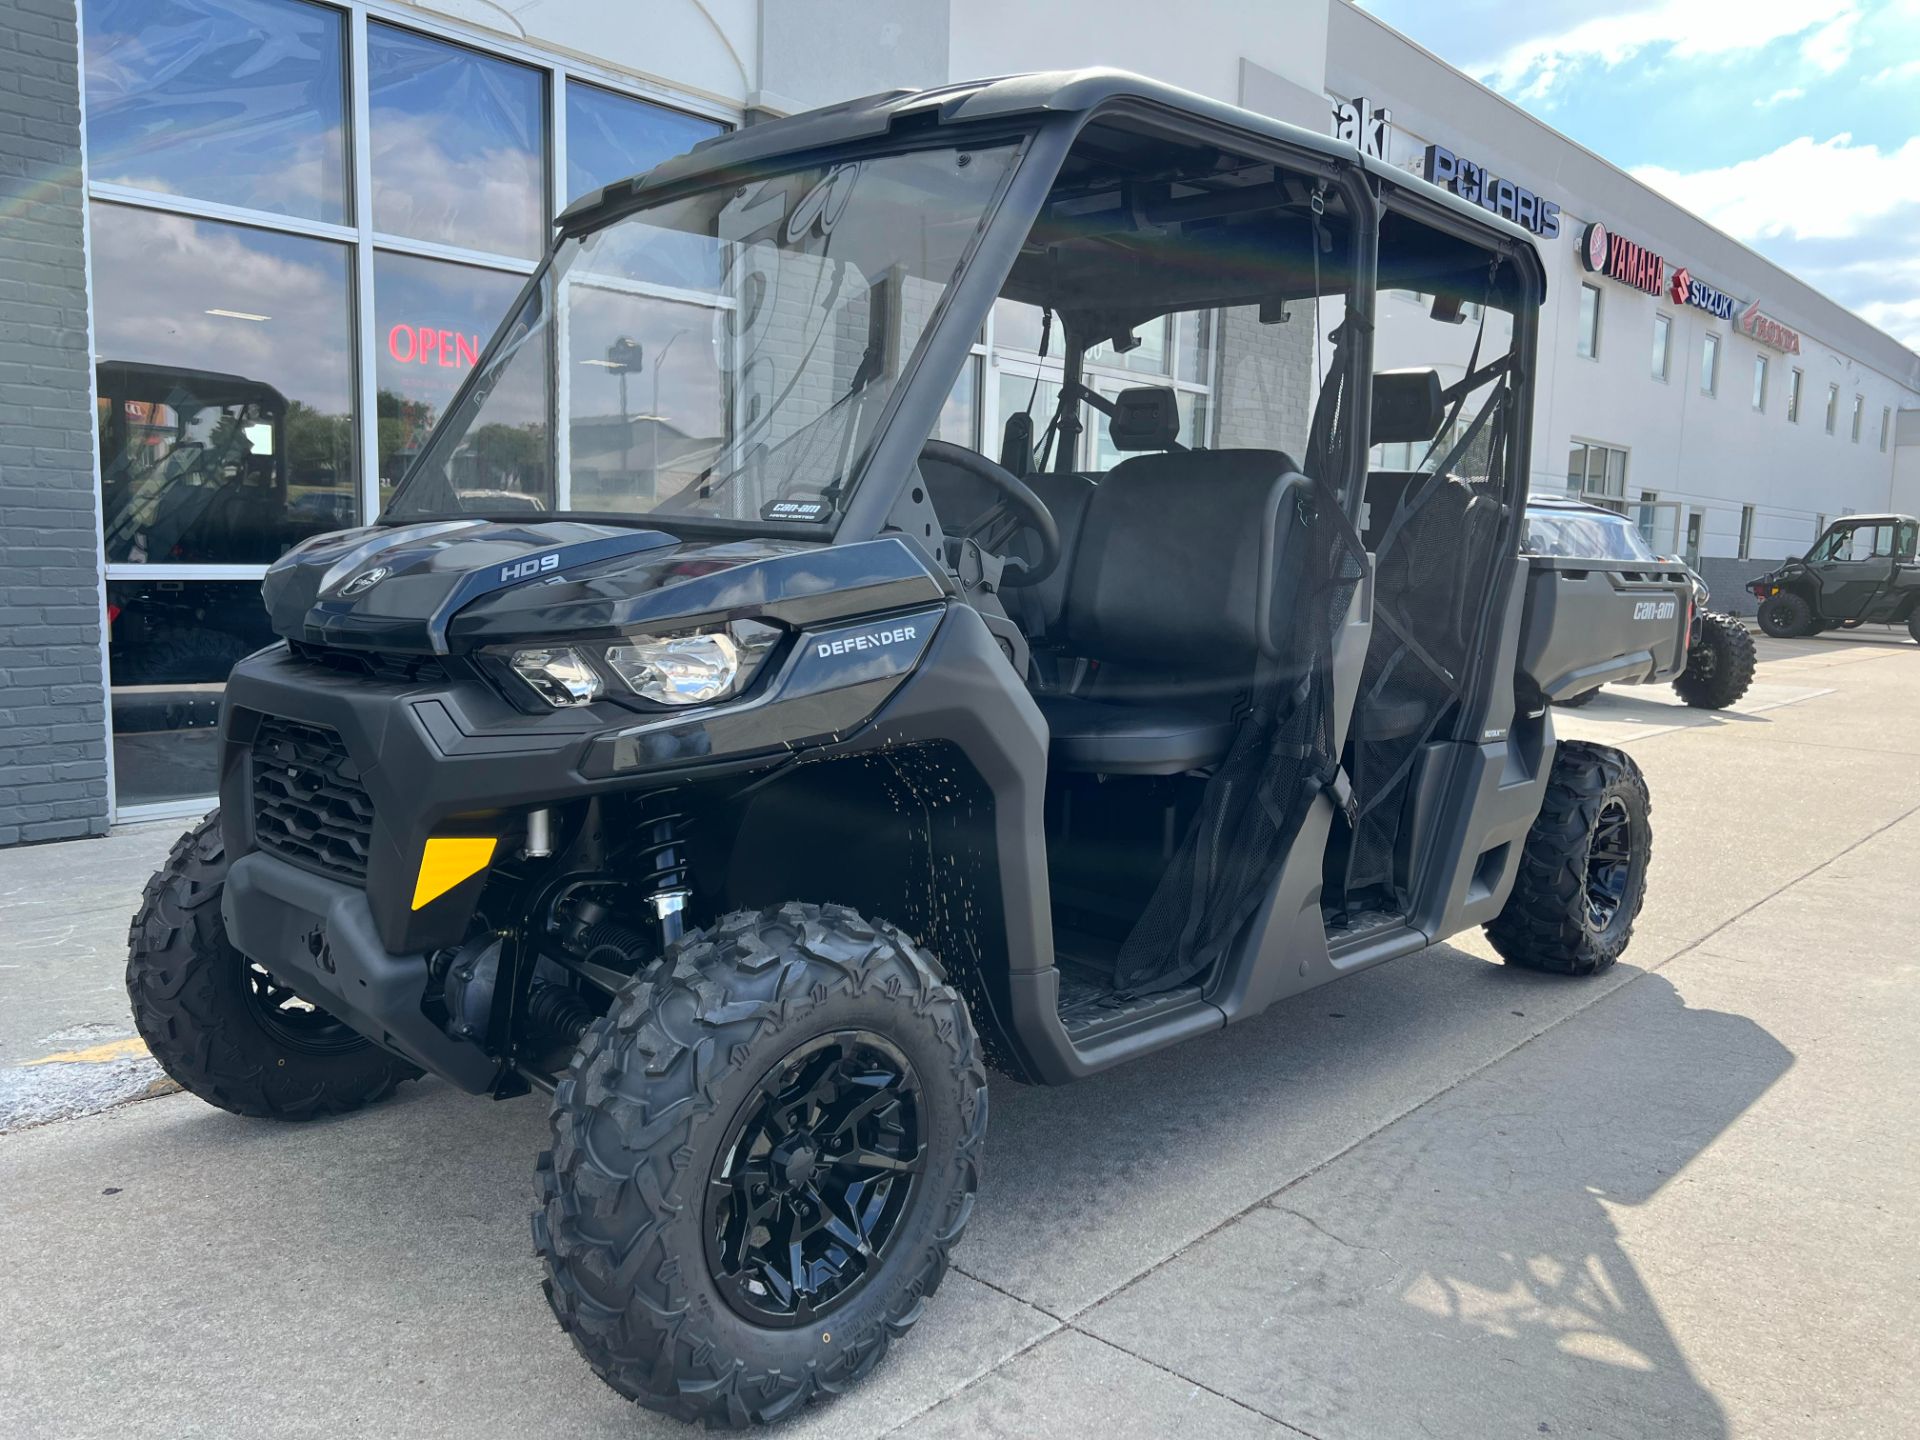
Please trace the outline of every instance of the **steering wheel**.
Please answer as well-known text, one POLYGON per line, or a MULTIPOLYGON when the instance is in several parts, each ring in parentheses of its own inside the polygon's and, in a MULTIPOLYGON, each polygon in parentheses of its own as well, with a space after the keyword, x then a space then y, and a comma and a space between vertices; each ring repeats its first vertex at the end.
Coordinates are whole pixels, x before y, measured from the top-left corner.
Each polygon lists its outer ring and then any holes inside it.
POLYGON ((958 470, 988 486, 998 494, 993 504, 959 534, 960 538, 1004 559, 1005 566, 1000 583, 1005 589, 1034 585, 1052 573, 1061 558, 1062 546, 1056 522, 1044 502, 1012 472, 973 450, 948 442, 930 439, 923 444, 921 459, 958 470), (1032 530, 1039 543, 1040 555, 1033 563, 1005 552, 1005 545, 1022 529, 1032 530))

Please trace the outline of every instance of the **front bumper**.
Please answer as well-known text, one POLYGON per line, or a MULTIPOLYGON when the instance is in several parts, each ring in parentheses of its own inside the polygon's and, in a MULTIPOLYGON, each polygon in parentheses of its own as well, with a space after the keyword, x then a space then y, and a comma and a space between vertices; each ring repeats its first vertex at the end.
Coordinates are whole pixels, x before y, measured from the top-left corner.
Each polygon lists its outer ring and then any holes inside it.
POLYGON ((225 876, 221 909, 230 941, 244 954, 261 961, 278 980, 385 1049, 476 1094, 494 1089, 500 1067, 480 1047, 452 1038, 421 1009, 429 971, 425 953, 392 955, 381 942, 365 891, 313 874, 261 852, 236 859, 225 876))

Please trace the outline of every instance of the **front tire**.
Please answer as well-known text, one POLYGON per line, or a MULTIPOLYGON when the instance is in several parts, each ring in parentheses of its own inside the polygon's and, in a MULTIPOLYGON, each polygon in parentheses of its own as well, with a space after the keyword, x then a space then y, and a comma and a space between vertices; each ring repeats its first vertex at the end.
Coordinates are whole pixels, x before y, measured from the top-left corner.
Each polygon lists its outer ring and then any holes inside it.
POLYGON ((420 1072, 289 991, 228 943, 220 903, 227 867, 217 808, 176 843, 163 867, 150 878, 131 924, 126 979, 136 1029, 170 1078, 209 1104, 250 1117, 301 1120, 352 1111, 377 1101, 420 1072))
POLYGON ((1626 948, 1643 901, 1651 850, 1650 799, 1644 777, 1630 755, 1611 747, 1566 740, 1557 749, 1542 808, 1527 837, 1513 891, 1499 916, 1485 927, 1489 941, 1507 964, 1567 975, 1594 975, 1612 966, 1626 948))
POLYGON ((1805 598, 1792 591, 1768 597, 1759 605, 1758 622, 1765 633, 1773 638, 1793 638, 1817 634, 1820 628, 1815 623, 1811 608, 1805 598))
POLYGON ((532 1217, 535 1248, 547 1267, 546 1293, 558 1321, 592 1368, 622 1395, 682 1420, 732 1428, 775 1420, 859 1381, 920 1317, 971 1214, 989 1101, 978 1045, 965 1003, 906 936, 844 908, 791 904, 733 915, 682 941, 661 965, 628 986, 587 1032, 553 1097, 553 1148, 538 1161, 542 1206, 532 1217))
POLYGON ((1909 618, 1907 623, 1910 635, 1916 642, 1920 642, 1920 609, 1916 609, 1909 618))
POLYGON ((1687 667, 1673 682, 1674 690, 1687 705, 1697 708, 1723 709, 1739 700, 1748 691, 1755 674, 1756 651, 1752 635, 1736 616, 1708 612, 1701 619, 1701 638, 1689 649, 1687 667))

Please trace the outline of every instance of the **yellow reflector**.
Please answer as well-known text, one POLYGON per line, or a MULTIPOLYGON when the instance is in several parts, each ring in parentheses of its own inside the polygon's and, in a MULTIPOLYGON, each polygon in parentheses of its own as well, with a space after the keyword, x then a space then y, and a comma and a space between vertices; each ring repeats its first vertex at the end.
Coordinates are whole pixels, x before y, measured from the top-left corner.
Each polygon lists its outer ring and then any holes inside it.
POLYGON ((412 909, 416 911, 488 867, 497 844, 497 838, 435 837, 426 842, 412 900, 412 909))

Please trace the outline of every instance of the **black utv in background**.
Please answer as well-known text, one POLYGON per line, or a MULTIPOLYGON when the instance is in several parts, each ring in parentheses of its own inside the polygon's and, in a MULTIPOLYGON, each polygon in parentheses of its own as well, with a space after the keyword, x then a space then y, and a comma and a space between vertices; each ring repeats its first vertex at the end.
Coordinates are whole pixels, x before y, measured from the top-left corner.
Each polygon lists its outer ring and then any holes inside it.
POLYGON ((477 1095, 551 1097, 533 1233, 553 1311, 592 1368, 623 1394, 683 1419, 730 1426, 775 1419, 861 1379, 925 1311, 972 1211, 988 1121, 987 1065, 1028 1083, 1070 1082, 1242 1020, 1294 994, 1479 925, 1509 964, 1590 976, 1622 955, 1644 896, 1651 841, 1647 786, 1626 753, 1556 740, 1551 703, 1607 680, 1668 679, 1685 665, 1689 582, 1678 566, 1521 555, 1543 269, 1526 231, 1335 141, 1131 76, 1090 70, 887 94, 739 131, 582 200, 377 524, 304 542, 272 567, 262 591, 279 642, 235 667, 223 719, 221 807, 179 843, 133 921, 128 979, 140 1031, 169 1073, 213 1105, 295 1119, 355 1109, 425 1071, 477 1095), (1007 422, 988 449, 930 440, 990 312, 1031 323, 1045 372, 1001 387, 1007 422), (622 379, 672 346, 645 440, 604 444, 622 379), (546 393, 554 347, 569 386, 546 393))
POLYGON ((1920 564, 1916 564, 1916 534, 1920 532, 1920 521, 1902 514, 1847 515, 1832 523, 1806 554, 1748 583, 1748 590, 1760 600, 1758 621, 1767 634, 1781 638, 1816 635, 1829 629, 1852 629, 1864 624, 1906 624, 1915 641, 1920 641, 1920 564))
MULTIPOLYGON (((1638 528, 1627 516, 1600 506, 1568 498, 1534 495, 1527 500, 1525 550, 1528 554, 1568 558, 1590 557, 1658 565, 1680 565, 1685 569, 1690 586, 1687 667, 1672 680, 1674 690, 1685 703, 1696 708, 1724 709, 1744 697, 1754 677, 1757 657, 1752 636, 1738 616, 1709 611, 1710 591, 1701 576, 1678 560, 1658 560, 1638 528)), ((1557 701, 1564 707, 1584 706, 1600 692, 1598 684, 1557 701)))

